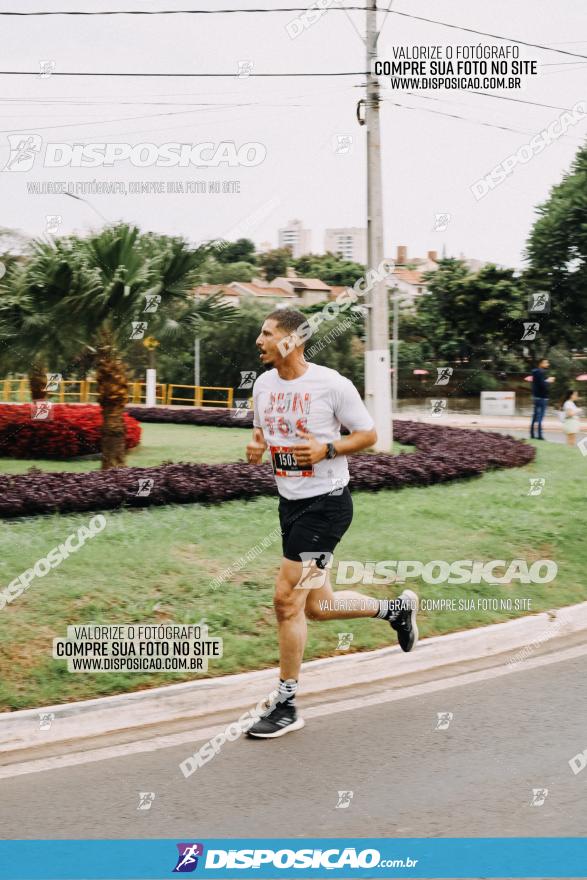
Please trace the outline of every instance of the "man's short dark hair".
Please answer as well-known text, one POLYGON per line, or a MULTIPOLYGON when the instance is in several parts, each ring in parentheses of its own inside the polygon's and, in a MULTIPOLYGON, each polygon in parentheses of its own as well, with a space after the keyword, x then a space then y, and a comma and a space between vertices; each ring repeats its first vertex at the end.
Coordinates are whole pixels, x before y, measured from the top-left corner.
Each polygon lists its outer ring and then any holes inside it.
POLYGON ((297 310, 289 308, 275 309, 267 316, 265 320, 274 320, 279 328, 289 334, 295 332, 307 323, 307 319, 304 314, 297 310))

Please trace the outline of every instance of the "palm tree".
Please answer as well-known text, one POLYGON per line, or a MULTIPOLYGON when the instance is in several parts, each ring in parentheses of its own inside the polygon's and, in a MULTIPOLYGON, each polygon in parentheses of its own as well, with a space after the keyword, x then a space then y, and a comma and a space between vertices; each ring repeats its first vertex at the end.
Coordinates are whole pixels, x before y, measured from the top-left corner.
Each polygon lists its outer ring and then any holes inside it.
POLYGON ((0 283, 0 371, 5 372, 17 371, 28 373, 32 401, 45 399, 47 395, 47 369, 61 369, 70 362, 75 353, 64 336, 55 332, 51 316, 28 287, 25 266, 22 262, 13 262, 0 283))
POLYGON ((199 278, 200 269, 208 254, 207 248, 192 249, 183 239, 141 233, 137 227, 117 223, 85 238, 68 237, 33 243, 31 260, 26 268, 26 290, 41 313, 50 315, 54 333, 62 334, 68 348, 80 352, 91 350, 96 356, 98 399, 103 415, 102 438, 102 469, 124 466, 126 453, 123 415, 128 393, 127 373, 123 358, 132 340, 148 335, 157 338, 185 333, 187 328, 195 329, 203 320, 229 320, 234 317, 234 309, 220 302, 217 297, 197 302, 190 293, 199 278))

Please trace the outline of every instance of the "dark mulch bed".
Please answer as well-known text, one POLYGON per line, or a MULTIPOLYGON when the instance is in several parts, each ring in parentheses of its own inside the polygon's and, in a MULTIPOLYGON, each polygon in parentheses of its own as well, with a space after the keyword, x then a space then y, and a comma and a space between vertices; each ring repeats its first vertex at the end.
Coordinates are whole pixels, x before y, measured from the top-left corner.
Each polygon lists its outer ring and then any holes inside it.
MULTIPOLYGON (((49 473, 33 470, 24 475, 0 475, 0 517, 25 516, 57 512, 62 513, 184 503, 213 503, 277 494, 270 464, 254 466, 240 462, 221 464, 172 464, 146 468, 126 468, 86 473, 49 473), (138 496, 139 482, 152 478, 153 485, 148 496, 138 496)), ((524 466, 535 458, 535 448, 509 436, 396 420, 393 426, 396 441, 416 446, 416 451, 393 456, 385 454, 365 454, 349 458, 351 489, 372 491, 427 485, 479 475, 488 469, 524 466)))
POLYGON ((140 422, 190 424, 203 426, 226 427, 232 428, 237 427, 250 428, 253 424, 253 410, 243 409, 176 407, 166 407, 162 406, 150 407, 128 405, 125 409, 127 413, 140 422))

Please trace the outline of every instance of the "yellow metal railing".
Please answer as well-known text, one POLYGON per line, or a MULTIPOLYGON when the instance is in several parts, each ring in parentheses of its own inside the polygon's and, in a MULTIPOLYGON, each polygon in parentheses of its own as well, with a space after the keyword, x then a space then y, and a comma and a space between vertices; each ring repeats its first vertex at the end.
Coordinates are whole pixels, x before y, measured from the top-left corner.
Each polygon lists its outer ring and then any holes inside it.
POLYGON ((57 396, 60 403, 73 402, 84 402, 84 397, 86 381, 84 380, 60 380, 57 391, 47 391, 47 396, 50 397, 57 396), (79 390, 66 390, 71 386, 75 386, 79 390), (69 398, 77 398, 77 400, 69 400, 69 398))
POLYGON ((166 403, 170 405, 177 401, 186 404, 188 402, 195 406, 217 406, 229 408, 233 407, 234 388, 228 387, 199 386, 170 384, 167 388, 167 396, 166 403), (221 399, 212 399, 205 396, 206 391, 217 392, 226 392, 226 397, 221 399), (174 394, 174 389, 190 389, 191 394, 178 396, 174 394))
MULTIPOLYGON (((230 387, 202 386, 171 384, 156 384, 156 400, 158 404, 171 405, 177 403, 198 406, 213 406, 234 408, 234 389, 230 387), (181 388, 179 395, 174 393, 181 388)), ((58 390, 46 392, 49 399, 56 399, 62 403, 72 402, 87 403, 96 402, 98 397, 97 384, 95 380, 60 380, 58 390)), ((0 402, 26 402, 31 400, 28 378, 20 378, 0 380, 0 402)), ((146 382, 129 382, 129 403, 136 404, 144 403, 146 399, 146 382)))
POLYGON ((21 378, 19 379, 6 379, 1 381, 0 399, 5 402, 25 402, 30 399, 28 378, 21 378))

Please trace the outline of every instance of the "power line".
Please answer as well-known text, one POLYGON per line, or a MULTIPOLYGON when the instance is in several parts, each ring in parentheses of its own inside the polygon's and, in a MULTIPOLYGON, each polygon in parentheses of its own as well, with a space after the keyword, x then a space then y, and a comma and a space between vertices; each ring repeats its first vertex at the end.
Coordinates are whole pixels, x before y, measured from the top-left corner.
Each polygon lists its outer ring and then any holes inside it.
MULTIPOLYGON (((50 73, 50 78, 59 77, 71 77, 75 76, 86 77, 127 77, 176 78, 180 77, 197 78, 203 77, 210 78, 239 78, 237 73, 185 73, 137 72, 64 72, 54 71, 50 73)), ((364 71, 350 71, 348 72, 305 72, 283 73, 259 73, 251 74, 249 78, 259 78, 268 77, 272 78, 291 77, 315 77, 338 76, 364 76, 369 75, 364 71)), ((39 71, 0 71, 0 75, 13 76, 30 76, 39 77, 39 71)))
MULTIPOLYGON (((152 114, 144 114, 133 116, 119 117, 112 119, 93 119, 86 122, 82 122, 78 121, 70 123, 55 124, 48 126, 37 126, 16 128, 5 130, 0 130, 0 134, 4 134, 23 131, 51 130, 60 128, 71 127, 82 127, 87 125, 100 124, 108 124, 123 121, 129 121, 143 119, 152 119, 162 117, 176 116, 196 113, 201 111, 195 108, 190 110, 163 112, 152 114)), ((222 107, 227 106, 231 108, 245 106, 250 106, 255 102, 249 102, 241 104, 223 105, 218 105, 218 110, 222 107)))
MULTIPOLYGON (((276 13, 307 12, 309 7, 279 7, 277 8, 266 8, 203 10, 194 9, 174 10, 107 10, 85 11, 58 10, 25 12, 13 11, 0 11, 0 16, 26 17, 63 15, 70 16, 102 16, 125 15, 206 15, 229 14, 257 14, 276 13)), ((377 7, 377 11, 383 11, 386 15, 392 14, 449 28, 532 47, 580 58, 587 58, 587 56, 541 44, 536 44, 516 38, 509 37, 437 20, 391 9, 391 2, 388 7, 377 7)), ((354 11, 367 11, 365 6, 334 6, 329 7, 329 11, 339 11, 343 12, 354 11)))
MULTIPOLYGON (((114 10, 78 11, 57 10, 24 12, 14 11, 0 11, 0 15, 6 16, 23 17, 50 16, 64 15, 71 16, 99 16, 132 15, 200 15, 266 13, 275 13, 308 12, 308 6, 301 7, 256 8, 211 10, 207 9, 200 10, 196 9, 170 10, 114 10)), ((328 10, 345 11, 366 11, 365 6, 331 6, 328 10)))
MULTIPOLYGON (((537 102, 500 95, 495 95, 484 92, 470 90, 466 90, 468 94, 472 94, 475 95, 518 103, 542 108, 558 110, 571 112, 573 108, 545 104, 537 102)), ((412 92, 406 92, 407 95, 418 97, 429 97, 412 92)))
MULTIPOLYGON (((486 127, 496 128, 502 130, 519 134, 530 135, 535 135, 536 131, 525 131, 494 123, 471 119, 467 117, 452 113, 433 110, 421 107, 415 107, 399 103, 388 98, 384 98, 384 100, 397 107, 404 109, 429 113, 468 122, 486 127)), ((581 139, 574 139, 579 140, 584 141, 581 139)))
MULTIPOLYGON (((114 98, 110 95, 93 95, 89 98, 84 96, 54 97, 22 97, 16 98, 0 97, 0 105, 21 104, 38 104, 42 106, 55 105, 78 105, 99 106, 122 105, 126 104, 133 105, 141 104, 159 106, 189 106, 202 107, 231 106, 212 101, 193 102, 199 97, 212 98, 216 95, 225 98, 230 95, 242 97, 243 93, 242 87, 229 91, 211 92, 208 87, 202 92, 194 91, 191 87, 188 92, 154 93, 153 98, 186 98, 190 100, 170 101, 157 100, 149 101, 143 100, 144 95, 123 95, 114 98)), ((305 98, 343 92, 358 87, 353 85, 338 85, 318 90, 314 88, 309 92, 283 95, 286 99, 305 98)))
POLYGON ((526 46, 555 52, 575 57, 587 59, 587 55, 583 55, 540 44, 531 43, 520 39, 508 37, 496 34, 432 19, 390 9, 390 14, 434 24, 475 34, 515 43, 526 46))

